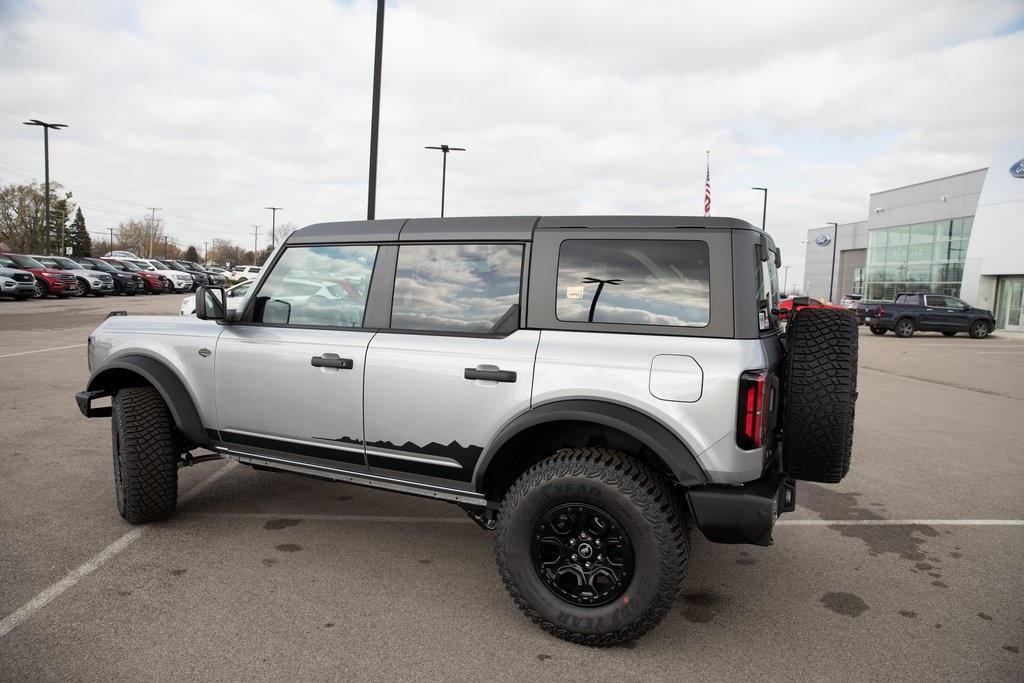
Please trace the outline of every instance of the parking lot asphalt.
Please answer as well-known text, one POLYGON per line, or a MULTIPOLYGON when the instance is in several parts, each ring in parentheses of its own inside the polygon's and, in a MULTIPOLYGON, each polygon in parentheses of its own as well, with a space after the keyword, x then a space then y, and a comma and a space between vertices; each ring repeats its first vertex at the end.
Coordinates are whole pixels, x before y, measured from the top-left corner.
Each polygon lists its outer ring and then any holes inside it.
POLYGON ((927 334, 905 339, 861 333, 859 391, 852 472, 841 485, 798 484, 798 510, 783 517, 772 548, 713 545, 694 535, 688 574, 677 606, 654 632, 630 646, 597 650, 574 646, 546 635, 519 614, 504 591, 492 558, 492 537, 448 504, 218 462, 181 470, 179 512, 166 523, 133 528, 116 515, 108 421, 81 418, 72 397, 86 381, 85 337, 109 310, 176 314, 181 296, 166 296, 0 303, 0 675, 1 679, 442 679, 475 680, 752 679, 1022 679, 1024 661, 1024 337, 1002 334, 983 340, 927 334))

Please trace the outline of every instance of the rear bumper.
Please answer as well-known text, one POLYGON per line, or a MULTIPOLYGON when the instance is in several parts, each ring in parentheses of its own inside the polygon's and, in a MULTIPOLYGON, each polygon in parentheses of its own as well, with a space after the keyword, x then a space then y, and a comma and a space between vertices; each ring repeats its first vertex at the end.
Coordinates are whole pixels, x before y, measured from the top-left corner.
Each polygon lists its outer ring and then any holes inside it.
POLYGON ((743 486, 709 485, 689 488, 685 496, 693 521, 708 540, 719 543, 736 544, 771 545, 774 524, 780 514, 793 511, 795 504, 796 489, 794 480, 786 478, 778 471, 766 472, 762 478, 743 486))

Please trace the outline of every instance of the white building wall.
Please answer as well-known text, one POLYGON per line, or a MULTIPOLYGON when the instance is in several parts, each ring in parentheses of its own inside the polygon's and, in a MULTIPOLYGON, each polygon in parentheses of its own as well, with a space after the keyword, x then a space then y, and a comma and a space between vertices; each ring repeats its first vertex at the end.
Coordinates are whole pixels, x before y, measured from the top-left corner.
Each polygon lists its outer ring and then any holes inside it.
POLYGON ((995 306, 995 282, 998 275, 1024 275, 1024 178, 1014 177, 1010 172, 1011 167, 1024 158, 1024 139, 1004 146, 995 153, 980 195, 966 257, 961 296, 967 302, 978 307, 993 310, 995 306))

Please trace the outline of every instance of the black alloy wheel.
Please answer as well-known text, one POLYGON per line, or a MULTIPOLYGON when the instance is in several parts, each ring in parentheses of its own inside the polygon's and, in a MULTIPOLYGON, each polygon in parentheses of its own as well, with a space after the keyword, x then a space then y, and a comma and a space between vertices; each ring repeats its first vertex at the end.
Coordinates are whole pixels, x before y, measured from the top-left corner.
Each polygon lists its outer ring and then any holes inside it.
POLYGON ((565 601, 578 606, 593 607, 606 604, 618 598, 625 590, 634 573, 634 554, 630 539, 617 520, 605 511, 592 505, 581 503, 569 503, 553 507, 540 517, 535 527, 531 553, 536 571, 548 589, 565 601))
POLYGON ((47 285, 42 281, 37 279, 35 283, 35 292, 32 298, 42 299, 46 298, 49 293, 47 285))
POLYGON ((78 286, 77 290, 72 294, 76 297, 84 297, 89 294, 91 289, 86 281, 82 279, 78 279, 78 286))

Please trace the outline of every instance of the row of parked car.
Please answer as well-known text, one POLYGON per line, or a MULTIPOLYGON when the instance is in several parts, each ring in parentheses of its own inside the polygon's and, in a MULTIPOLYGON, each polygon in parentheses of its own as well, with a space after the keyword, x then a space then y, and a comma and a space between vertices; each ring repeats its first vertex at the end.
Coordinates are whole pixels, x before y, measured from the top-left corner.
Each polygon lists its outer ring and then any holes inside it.
POLYGON ((0 297, 20 299, 54 297, 88 296, 151 294, 190 292, 202 285, 223 286, 234 281, 253 279, 260 269, 254 266, 241 266, 231 271, 216 266, 204 266, 194 262, 177 259, 146 259, 124 252, 114 252, 101 258, 52 256, 26 254, 0 253, 0 297))

